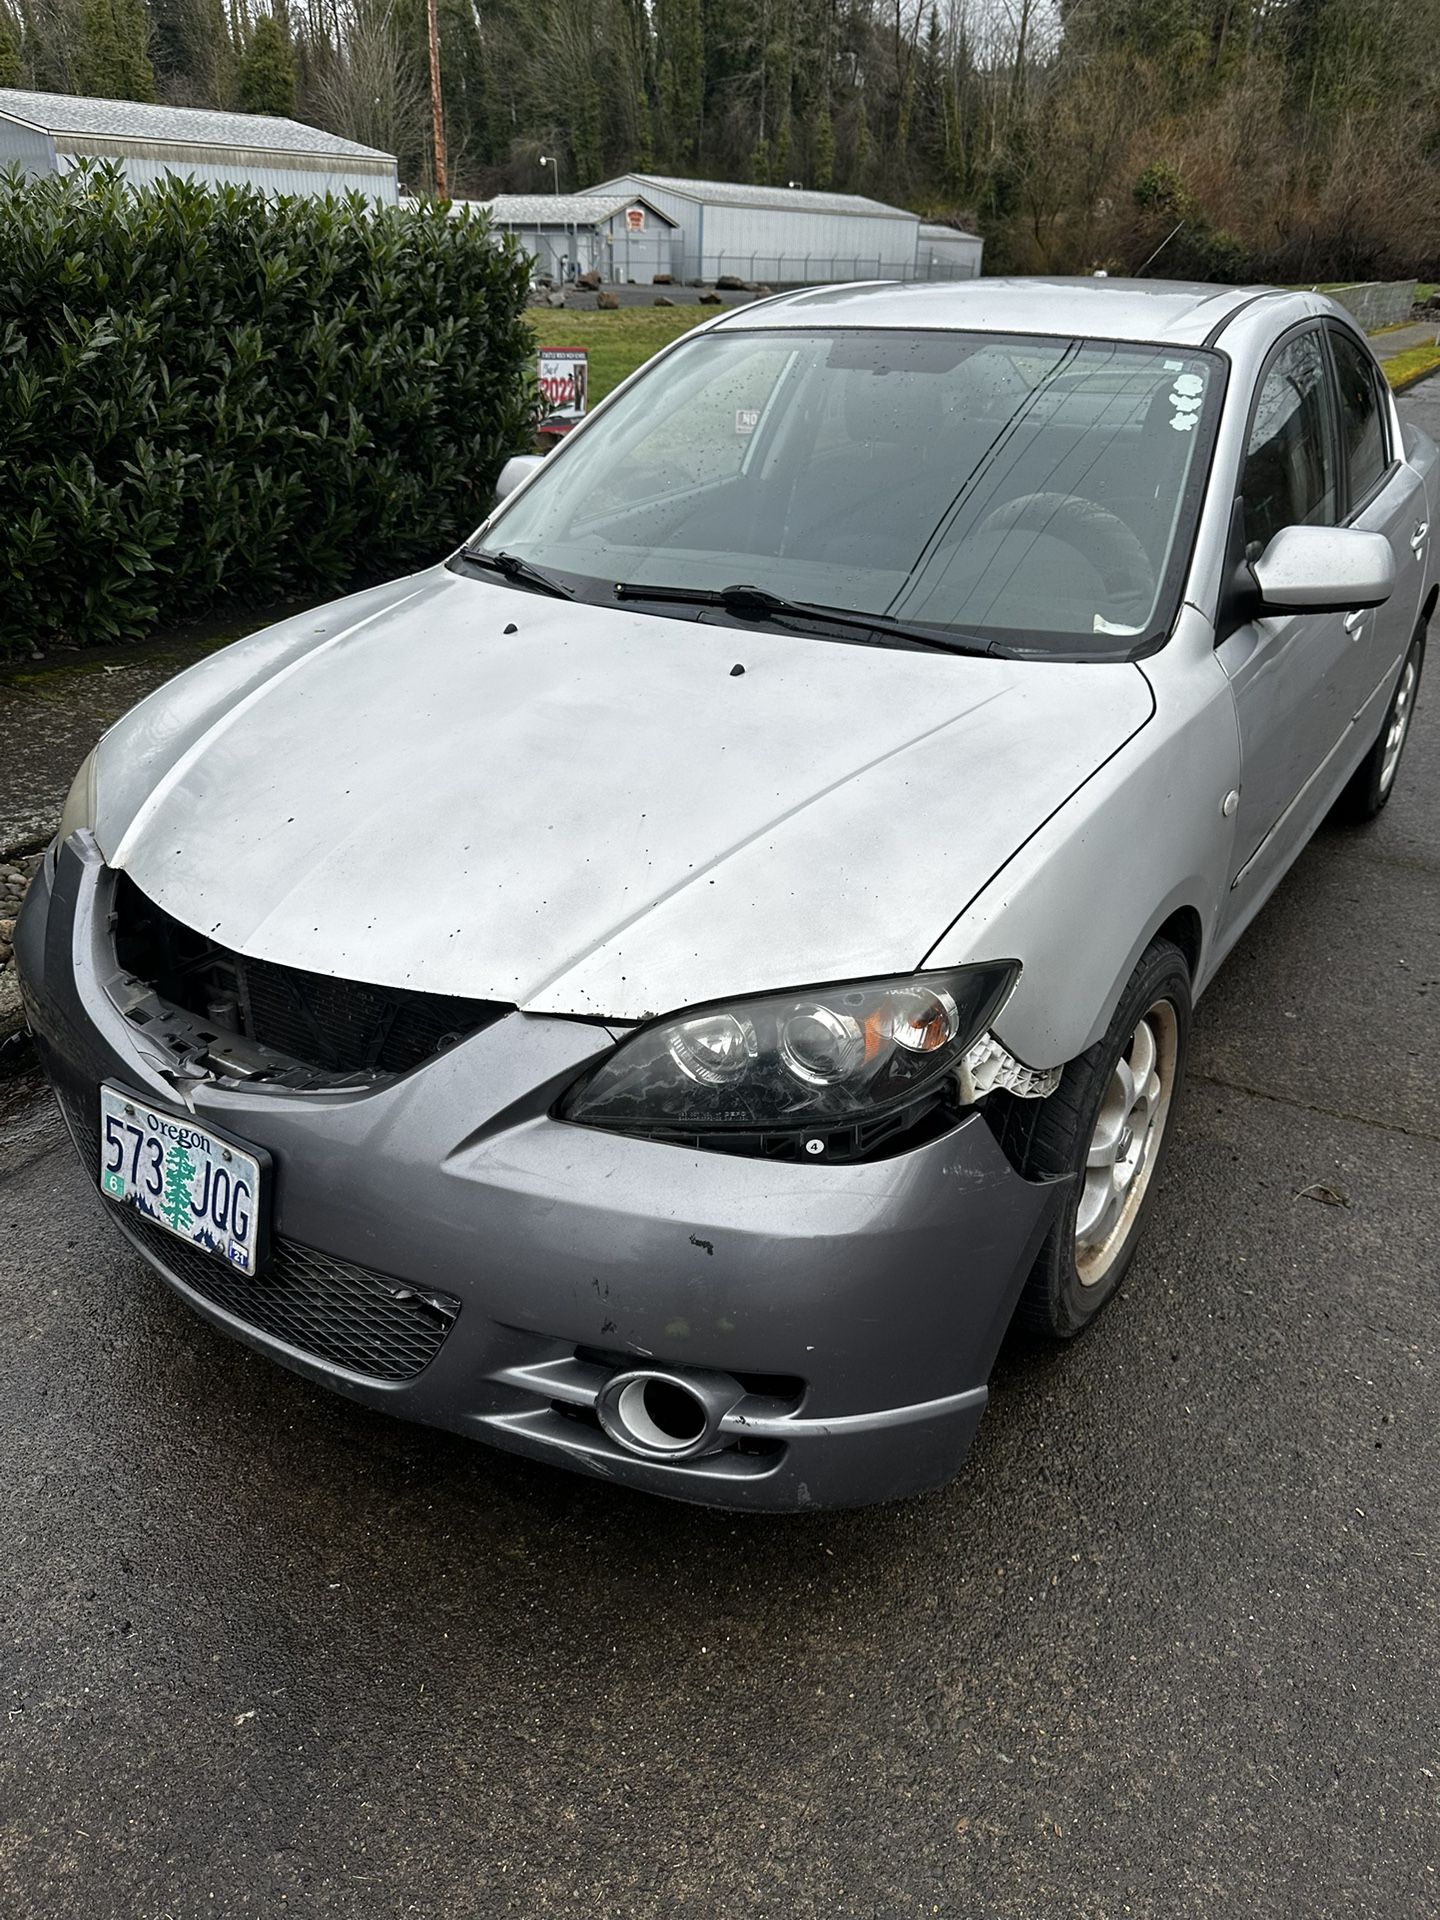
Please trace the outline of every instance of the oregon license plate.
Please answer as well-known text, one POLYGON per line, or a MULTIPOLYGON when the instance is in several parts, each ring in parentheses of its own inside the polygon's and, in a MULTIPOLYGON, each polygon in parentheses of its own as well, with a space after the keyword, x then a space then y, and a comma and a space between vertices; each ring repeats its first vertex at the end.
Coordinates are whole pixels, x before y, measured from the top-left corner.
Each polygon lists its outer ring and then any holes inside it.
POLYGON ((216 1254, 247 1276, 257 1273, 263 1200, 261 1160, 192 1120, 155 1109, 126 1092, 106 1084, 100 1088, 101 1160, 98 1182, 106 1196, 137 1211, 178 1238, 216 1254))

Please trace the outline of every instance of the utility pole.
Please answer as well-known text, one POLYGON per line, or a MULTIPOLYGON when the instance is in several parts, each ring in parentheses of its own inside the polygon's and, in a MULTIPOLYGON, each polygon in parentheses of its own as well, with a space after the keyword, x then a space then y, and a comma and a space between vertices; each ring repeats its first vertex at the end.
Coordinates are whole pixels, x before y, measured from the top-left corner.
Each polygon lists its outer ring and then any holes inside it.
POLYGON ((427 20, 434 163, 434 190, 437 198, 443 199, 448 197, 439 54, 439 45, 436 0, 427 0, 427 20))

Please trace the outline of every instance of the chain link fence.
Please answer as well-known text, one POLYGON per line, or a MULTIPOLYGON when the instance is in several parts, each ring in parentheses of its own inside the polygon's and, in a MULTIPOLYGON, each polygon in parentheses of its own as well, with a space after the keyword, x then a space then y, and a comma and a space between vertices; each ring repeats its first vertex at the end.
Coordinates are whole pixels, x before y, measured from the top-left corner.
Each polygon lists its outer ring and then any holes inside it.
POLYGON ((535 261, 536 271, 567 282, 588 271, 598 270, 606 281, 652 284, 656 273, 669 274, 677 281, 695 281, 711 287, 722 277, 772 289, 853 281, 963 281, 979 276, 979 260, 945 261, 933 256, 896 260, 878 256, 840 256, 814 253, 742 254, 732 251, 702 255, 698 265, 684 260, 677 236, 669 248, 657 243, 655 233, 606 235, 592 229, 522 228, 506 226, 535 261))

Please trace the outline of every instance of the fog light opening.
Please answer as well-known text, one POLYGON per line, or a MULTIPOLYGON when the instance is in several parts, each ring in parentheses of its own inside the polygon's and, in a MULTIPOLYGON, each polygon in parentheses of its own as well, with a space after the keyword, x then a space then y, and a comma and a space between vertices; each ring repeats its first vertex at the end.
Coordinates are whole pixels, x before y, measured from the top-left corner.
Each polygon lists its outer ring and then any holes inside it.
POLYGON ((630 1451, 653 1458, 682 1456, 696 1451, 710 1439, 715 1415, 703 1394, 678 1377, 647 1371, 613 1381, 596 1406, 603 1427, 613 1440, 630 1451))

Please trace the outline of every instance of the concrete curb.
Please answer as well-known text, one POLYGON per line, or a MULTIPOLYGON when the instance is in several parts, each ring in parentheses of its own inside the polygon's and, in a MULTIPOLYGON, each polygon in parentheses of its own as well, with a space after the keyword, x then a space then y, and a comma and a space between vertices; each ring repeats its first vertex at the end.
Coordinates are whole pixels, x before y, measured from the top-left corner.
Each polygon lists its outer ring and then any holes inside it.
POLYGON ((47 846, 55 831, 54 823, 47 825, 42 817, 37 816, 31 821, 25 823, 25 832, 19 837, 0 845, 0 864, 8 864, 31 856, 42 851, 47 846))

